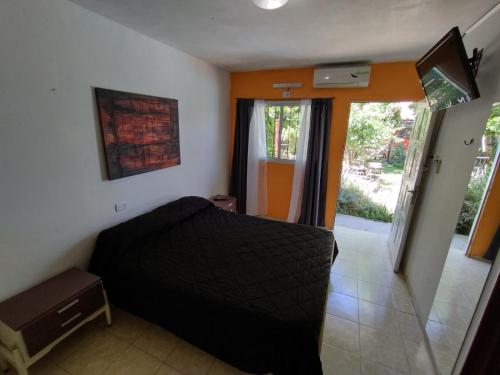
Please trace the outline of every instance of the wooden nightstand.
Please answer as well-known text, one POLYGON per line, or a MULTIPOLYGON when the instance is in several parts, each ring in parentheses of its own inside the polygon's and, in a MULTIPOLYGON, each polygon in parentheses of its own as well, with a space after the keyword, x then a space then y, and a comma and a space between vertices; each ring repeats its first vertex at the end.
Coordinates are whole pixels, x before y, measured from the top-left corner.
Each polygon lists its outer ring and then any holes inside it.
POLYGON ((209 199, 214 205, 222 209, 227 210, 232 212, 236 212, 236 198, 231 196, 221 195, 217 194, 219 195, 214 196, 209 199))
POLYGON ((76 268, 72 268, 5 301, 0 304, 0 366, 5 370, 8 362, 15 367, 19 375, 28 375, 28 368, 45 355, 58 343, 82 326, 100 315, 105 314, 109 326, 111 322, 111 313, 101 279, 96 276, 76 268))

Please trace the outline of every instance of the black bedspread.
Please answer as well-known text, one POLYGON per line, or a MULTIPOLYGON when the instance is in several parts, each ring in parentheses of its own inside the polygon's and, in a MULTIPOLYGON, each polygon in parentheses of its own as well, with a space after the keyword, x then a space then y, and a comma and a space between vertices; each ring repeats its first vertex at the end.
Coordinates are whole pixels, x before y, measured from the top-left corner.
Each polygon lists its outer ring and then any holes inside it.
POLYGON ((90 266, 90 271, 102 277, 111 302, 121 308, 159 325, 206 351, 244 371, 261 374, 270 372, 276 375, 322 375, 318 344, 332 260, 336 254, 333 236, 330 231, 232 213, 215 207, 206 199, 195 197, 186 197, 102 232, 99 236, 90 266))

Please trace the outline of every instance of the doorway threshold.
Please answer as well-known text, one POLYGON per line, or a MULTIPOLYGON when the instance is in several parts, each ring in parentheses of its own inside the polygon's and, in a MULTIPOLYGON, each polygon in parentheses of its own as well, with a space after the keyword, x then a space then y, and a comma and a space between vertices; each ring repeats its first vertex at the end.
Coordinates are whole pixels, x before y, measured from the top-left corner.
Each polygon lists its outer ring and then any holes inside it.
POLYGON ((339 226, 377 234, 382 235, 389 235, 391 227, 391 223, 388 223, 370 220, 364 218, 348 215, 340 214, 336 214, 335 219, 335 226, 339 226))

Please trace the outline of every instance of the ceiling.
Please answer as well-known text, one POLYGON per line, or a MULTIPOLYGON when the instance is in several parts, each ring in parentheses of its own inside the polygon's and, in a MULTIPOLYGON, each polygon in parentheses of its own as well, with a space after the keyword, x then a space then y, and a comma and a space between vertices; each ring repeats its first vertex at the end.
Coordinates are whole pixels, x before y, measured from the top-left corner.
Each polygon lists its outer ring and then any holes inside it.
POLYGON ((291 0, 282 8, 275 10, 263 10, 256 7, 251 0, 70 0, 80 5, 146 35, 231 71, 236 71, 360 61, 370 61, 375 62, 417 59, 453 26, 458 25, 463 32, 478 19, 497 4, 500 0, 291 0))

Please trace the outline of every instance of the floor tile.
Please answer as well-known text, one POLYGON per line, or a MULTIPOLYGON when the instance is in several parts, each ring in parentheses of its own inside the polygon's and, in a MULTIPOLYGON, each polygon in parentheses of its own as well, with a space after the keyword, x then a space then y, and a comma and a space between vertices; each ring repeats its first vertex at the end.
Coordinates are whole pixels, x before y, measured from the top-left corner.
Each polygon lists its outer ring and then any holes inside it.
POLYGON ((434 306, 433 306, 430 311, 428 319, 435 322, 440 322, 436 312, 434 308, 434 306))
POLYGON ((393 307, 392 289, 379 284, 375 284, 360 280, 358 283, 358 295, 359 299, 368 301, 376 304, 385 306, 389 307, 393 307))
POLYGON ((179 342, 179 339, 174 335, 161 327, 151 324, 146 331, 137 338, 133 343, 133 345, 161 361, 165 360, 179 342))
POLYGON ((100 331, 77 343, 71 350, 58 352, 62 354, 58 359, 57 355, 54 359, 55 363, 73 375, 97 375, 102 374, 107 367, 131 345, 126 342, 106 332, 100 331))
POLYGON ((436 363, 440 375, 450 375, 455 364, 458 353, 448 350, 441 348, 433 348, 433 355, 436 361, 436 363))
POLYGON ((179 370, 187 375, 203 375, 207 373, 213 364, 215 360, 211 355, 184 341, 181 341, 176 347, 172 353, 167 357, 166 362, 169 365, 179 370))
POLYGON ((458 328, 467 328, 470 322, 473 313, 472 309, 467 307, 448 303, 437 301, 435 301, 433 305, 440 322, 446 325, 458 328))
MULTIPOLYGON (((59 367, 46 358, 43 358, 29 368, 29 374, 32 375, 71 375, 63 369, 59 367)), ((18 375, 17 371, 13 367, 9 367, 8 371, 1 373, 5 375, 18 375)))
POLYGON ((407 292, 399 290, 393 289, 392 292, 392 299, 393 305, 395 309, 406 313, 415 314, 415 311, 412 303, 411 298, 407 292))
POLYGON ((161 365, 161 362, 143 351, 132 346, 115 358, 111 364, 103 373, 103 375, 154 375, 161 365))
POLYGON ((341 294, 332 292, 328 294, 327 307, 327 313, 335 315, 339 317, 348 319, 357 322, 358 320, 358 301, 356 298, 341 294))
POLYGON ((382 365, 378 363, 366 360, 362 360, 361 365, 361 374, 364 375, 401 375, 405 374, 405 373, 382 365))
POLYGON ((432 345, 432 342, 440 346, 445 346, 449 347, 449 343, 446 336, 445 332, 446 326, 432 320, 428 320, 425 328, 427 336, 432 345))
POLYGON ((462 327, 460 328, 449 326, 444 325, 443 327, 444 327, 443 331, 449 344, 449 346, 457 352, 458 352, 462 345, 465 338, 468 327, 462 327))
POLYGON ((399 336, 399 329, 397 317, 397 312, 393 309, 378 305, 367 301, 359 300, 359 323, 366 326, 377 329, 388 335, 394 335, 399 336))
POLYGON ((377 257, 371 256, 359 257, 357 264, 357 268, 358 272, 386 272, 388 271, 386 263, 384 258, 377 257))
POLYGON ((324 375, 359 375, 361 370, 360 365, 360 359, 359 354, 355 354, 330 345, 324 345, 321 353, 321 357, 324 375))
POLYGON ((435 374, 435 371, 430 354, 424 342, 419 343, 411 342, 413 341, 404 340, 404 345, 410 368, 410 372, 414 373, 435 374))
POLYGON ((358 324, 350 320, 344 319, 333 315, 327 314, 325 318, 325 324, 323 336, 323 345, 327 345, 337 347, 355 353, 359 353, 359 328, 358 324))
POLYGON ((337 256, 337 259, 350 262, 355 263, 357 259, 357 252, 355 251, 356 250, 343 248, 341 252, 339 249, 339 252, 337 256))
POLYGON ((348 295, 354 297, 358 297, 358 282, 356 278, 343 275, 339 274, 331 273, 330 277, 331 291, 342 294, 348 295))
POLYGON ((216 360, 212 367, 208 373, 208 375, 250 375, 250 374, 242 371, 219 360, 216 360))
POLYGON ((357 275, 357 267, 356 263, 352 262, 350 262, 338 259, 334 263, 332 268, 332 272, 334 273, 352 277, 356 277, 357 275))
POLYGON ((409 367, 402 339, 397 335, 389 335, 385 334, 379 330, 360 325, 360 334, 361 356, 362 360, 374 362, 405 373, 409 373, 409 367))
POLYGON ((132 343, 142 334, 146 331, 150 324, 144 320, 131 314, 115 308, 112 310, 113 324, 110 328, 110 333, 121 339, 122 339, 130 343, 132 343))
POLYGON ((184 375, 184 374, 177 370, 165 364, 162 364, 160 368, 158 370, 154 375, 184 375))
POLYGON ((440 284, 436 292, 435 299, 437 301, 445 302, 450 303, 458 303, 464 300, 464 296, 462 292, 459 287, 452 286, 440 284))
POLYGON ((424 338, 424 335, 421 328, 418 320, 415 315, 402 312, 398 311, 396 315, 397 317, 398 324, 401 337, 407 340, 417 343, 423 342, 424 338))

